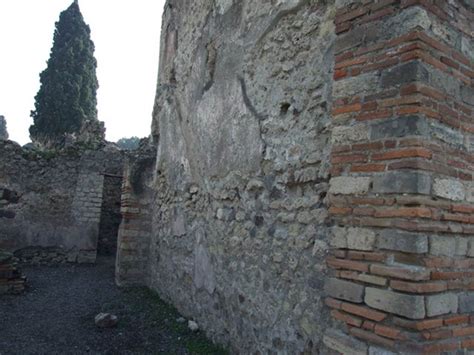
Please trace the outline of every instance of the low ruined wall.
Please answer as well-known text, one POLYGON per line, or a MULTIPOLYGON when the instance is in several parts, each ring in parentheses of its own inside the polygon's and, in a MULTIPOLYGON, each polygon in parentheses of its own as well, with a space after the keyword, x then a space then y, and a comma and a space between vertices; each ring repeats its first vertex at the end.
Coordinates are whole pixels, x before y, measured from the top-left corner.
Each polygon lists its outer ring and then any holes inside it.
POLYGON ((104 173, 122 174, 122 155, 118 150, 111 148, 93 151, 74 149, 70 149, 59 152, 38 152, 20 147, 17 143, 0 140, 0 248, 10 251, 16 251, 29 247, 45 247, 45 250, 54 250, 49 247, 58 248, 66 252, 68 261, 95 262, 104 186, 104 173))
POLYGON ((128 222, 122 224, 125 264, 119 251, 117 279, 124 284, 145 283, 173 303, 185 316, 195 319, 212 339, 228 345, 233 353, 318 353, 371 354, 456 352, 474 348, 473 303, 473 169, 474 56, 473 37, 474 9, 470 1, 392 0, 283 1, 169 0, 164 13, 159 79, 152 129, 157 154, 152 176, 144 183, 152 192, 141 194, 124 184, 123 210, 130 208, 128 222))

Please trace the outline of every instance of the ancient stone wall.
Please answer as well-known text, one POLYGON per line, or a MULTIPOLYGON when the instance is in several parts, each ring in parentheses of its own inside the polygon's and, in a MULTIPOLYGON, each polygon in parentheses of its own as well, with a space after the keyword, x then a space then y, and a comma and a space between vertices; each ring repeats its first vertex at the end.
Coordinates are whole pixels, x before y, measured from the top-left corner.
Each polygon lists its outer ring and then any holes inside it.
POLYGON ((175 304, 183 314, 198 321, 210 337, 229 346, 234 353, 348 353, 353 354, 454 352, 474 348, 473 269, 473 144, 473 5, 468 1, 403 0, 329 1, 169 0, 164 13, 159 76, 152 130, 157 155, 152 176, 141 184, 152 190, 140 196, 125 184, 124 207, 133 207, 128 224, 137 221, 138 231, 124 234, 123 242, 131 277, 121 273, 122 259, 119 247, 117 280, 125 275, 125 284, 136 277, 175 304))
POLYGON ((123 159, 121 152, 111 147, 96 151, 90 150, 70 149, 58 152, 38 151, 23 148, 13 142, 0 140, 0 249, 16 251, 29 247, 43 247, 41 260, 53 257, 42 255, 49 250, 58 256, 58 248, 66 253, 68 261, 95 262, 104 185, 104 173, 121 174, 123 159))

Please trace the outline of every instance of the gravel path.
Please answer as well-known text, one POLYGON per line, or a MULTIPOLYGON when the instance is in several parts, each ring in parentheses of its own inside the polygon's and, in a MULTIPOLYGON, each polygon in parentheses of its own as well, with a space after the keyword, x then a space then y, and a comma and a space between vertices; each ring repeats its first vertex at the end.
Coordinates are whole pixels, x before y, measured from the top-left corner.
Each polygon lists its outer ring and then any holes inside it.
POLYGON ((18 296, 0 296, 0 355, 13 354, 225 354, 225 352, 211 344, 201 333, 193 333, 187 329, 187 324, 178 322, 179 314, 171 307, 162 302, 155 294, 145 289, 120 289, 114 285, 114 267, 112 258, 101 258, 96 265, 66 265, 55 267, 26 267, 22 270, 27 277, 30 287, 25 294, 18 296), (102 311, 116 314, 119 318, 119 326, 111 329, 98 329, 94 323, 94 316, 102 311))

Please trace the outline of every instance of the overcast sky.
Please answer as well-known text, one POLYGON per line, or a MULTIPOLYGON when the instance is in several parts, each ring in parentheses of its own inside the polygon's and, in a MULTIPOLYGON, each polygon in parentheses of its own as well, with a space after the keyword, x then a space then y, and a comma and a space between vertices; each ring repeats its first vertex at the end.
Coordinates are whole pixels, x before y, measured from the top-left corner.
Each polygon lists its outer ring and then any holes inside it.
MULTIPOLYGON (((79 0, 79 4, 86 23, 90 26, 92 39, 95 44, 95 56, 98 62, 97 76, 99 81, 98 100, 99 119, 105 122, 107 140, 115 141, 122 137, 138 136, 143 137, 149 135, 157 75, 161 18, 165 0, 79 0)), ((29 112, 34 109, 34 98, 39 88, 39 73, 45 69, 52 44, 55 23, 59 18, 59 14, 71 4, 74 0, 0 0, 0 114, 6 117, 10 139, 26 144, 29 140, 28 128, 32 123, 29 112)))

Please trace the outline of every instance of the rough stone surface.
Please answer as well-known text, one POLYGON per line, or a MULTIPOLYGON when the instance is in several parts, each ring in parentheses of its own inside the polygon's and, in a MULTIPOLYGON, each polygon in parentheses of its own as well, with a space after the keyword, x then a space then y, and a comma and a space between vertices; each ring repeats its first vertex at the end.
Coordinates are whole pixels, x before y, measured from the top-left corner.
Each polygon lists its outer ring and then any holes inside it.
POLYGON ((412 319, 422 319, 426 316, 424 297, 420 296, 398 293, 391 291, 367 287, 365 295, 365 303, 371 307, 406 317, 412 319))
POLYGON ((335 298, 357 303, 363 303, 364 288, 362 285, 347 281, 342 280, 335 278, 331 278, 326 281, 325 287, 325 292, 330 296, 335 298))
POLYGON ((330 182, 330 188, 329 192, 335 194, 346 194, 344 195, 353 194, 363 194, 367 192, 370 188, 371 178, 367 177, 333 177, 330 182))
POLYGON ((452 313, 456 313, 458 309, 458 299, 457 295, 451 293, 442 294, 429 296, 426 296, 426 312, 428 317, 432 317, 452 313))
POLYGON ((396 172, 391 173, 387 173, 381 176, 376 176, 374 179, 373 188, 373 192, 378 193, 409 193, 430 194, 431 190, 431 178, 426 174, 415 172, 396 172))
POLYGON ((459 181, 452 179, 435 179, 433 186, 433 193, 437 196, 451 200, 457 201, 461 201, 465 199, 466 193, 464 185, 459 181))
MULTIPOLYGON (((324 259, 328 248, 328 209, 325 197, 329 188, 331 106, 335 7, 333 3, 300 1, 177 1, 165 7, 161 47, 159 80, 152 126, 153 142, 156 146, 156 163, 144 184, 149 187, 148 222, 137 216, 137 223, 150 225, 149 239, 136 255, 121 249, 131 281, 133 271, 146 270, 145 283, 171 300, 184 315, 195 320, 214 339, 222 343, 230 343, 242 353, 295 352, 314 352, 320 343, 329 312, 323 308, 322 297, 326 266, 324 259)), ((369 183, 363 178, 355 189, 366 191, 369 183)), ((124 228, 120 240, 131 239, 124 228)))
POLYGON ((412 233, 395 230, 387 229, 381 231, 377 239, 377 244, 378 248, 383 249, 406 252, 409 253, 422 254, 428 252, 428 237, 422 234, 412 233))
POLYGON ((470 313, 474 312, 474 294, 472 293, 464 293, 459 295, 459 312, 462 313, 470 313))

